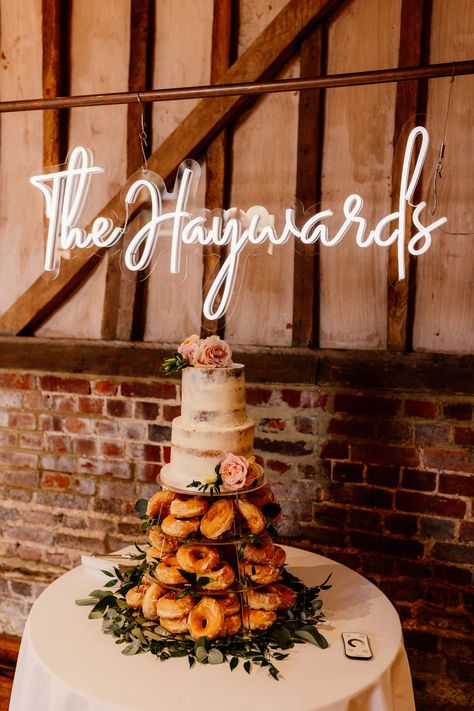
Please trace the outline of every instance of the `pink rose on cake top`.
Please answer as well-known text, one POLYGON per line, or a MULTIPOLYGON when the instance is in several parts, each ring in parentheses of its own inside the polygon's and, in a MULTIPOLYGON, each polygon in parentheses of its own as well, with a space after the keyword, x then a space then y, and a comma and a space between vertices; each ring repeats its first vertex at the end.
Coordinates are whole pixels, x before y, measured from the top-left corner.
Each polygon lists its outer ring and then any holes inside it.
POLYGON ((190 366, 195 367, 205 367, 220 368, 227 367, 232 365, 232 352, 227 342, 221 339, 216 335, 201 339, 196 334, 192 334, 181 343, 171 357, 165 358, 160 370, 162 374, 168 375, 182 369, 190 366))

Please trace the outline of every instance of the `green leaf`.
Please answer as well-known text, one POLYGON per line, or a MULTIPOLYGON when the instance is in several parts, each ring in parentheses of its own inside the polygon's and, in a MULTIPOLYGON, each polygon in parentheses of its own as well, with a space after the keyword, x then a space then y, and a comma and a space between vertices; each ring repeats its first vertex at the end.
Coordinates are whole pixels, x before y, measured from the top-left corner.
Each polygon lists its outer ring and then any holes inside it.
POLYGON ((191 669, 195 665, 196 661, 194 657, 190 655, 188 655, 189 668, 191 669))
POLYGON ((84 598, 86 599, 81 599, 75 600, 75 604, 79 606, 84 606, 95 605, 98 599, 94 598, 84 598))
POLYGON ((200 647, 196 650, 195 651, 195 655, 196 659, 199 663, 203 663, 207 660, 208 656, 208 653, 205 647, 200 647))
POLYGON ((205 576, 202 576, 196 580, 196 584, 200 586, 204 586, 213 581, 213 578, 205 576))
POLYGON ((112 572, 108 570, 103 569, 99 572, 101 572, 105 575, 109 577, 115 577, 115 573, 112 573, 112 572))
POLYGON ((224 656, 222 652, 218 649, 214 647, 209 650, 208 657, 208 663, 211 664, 219 664, 223 663, 224 659, 224 656))
POLYGON ((239 658, 234 656, 230 661, 229 666, 230 666, 230 670, 232 671, 238 666, 239 662, 239 658))
POLYGON ((147 507, 149 502, 145 499, 140 499, 136 501, 135 506, 135 511, 136 511, 141 514, 146 514, 147 507))
POLYGON ((118 580, 115 578, 112 579, 106 583, 105 583, 104 587, 108 588, 110 587, 114 587, 116 584, 117 586, 118 580))
POLYGON ((110 595, 110 593, 109 592, 104 590, 96 589, 89 593, 89 596, 95 598, 100 599, 110 595))
POLYGON ((186 581, 193 584, 196 582, 196 574, 194 573, 188 572, 181 569, 178 569, 179 572, 186 581))
POLYGON ((249 675, 251 671, 251 663, 248 659, 243 665, 245 670, 249 675))

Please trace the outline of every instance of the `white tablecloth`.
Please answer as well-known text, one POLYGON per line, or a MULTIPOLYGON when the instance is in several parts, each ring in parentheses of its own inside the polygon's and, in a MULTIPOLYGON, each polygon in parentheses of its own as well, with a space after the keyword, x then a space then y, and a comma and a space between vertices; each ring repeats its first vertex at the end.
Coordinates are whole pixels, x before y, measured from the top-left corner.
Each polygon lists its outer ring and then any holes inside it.
POLYGON ((125 657, 113 638, 101 632, 101 620, 87 620, 88 608, 76 606, 73 600, 86 597, 92 589, 102 586, 106 579, 99 571, 82 566, 64 575, 45 590, 33 607, 28 620, 21 646, 9 711, 180 711, 198 709, 209 711, 415 711, 410 674, 402 639, 400 621, 391 603, 374 585, 350 569, 326 558, 294 548, 287 548, 289 569, 310 585, 321 583, 331 571, 333 588, 322 593, 327 622, 321 629, 331 645, 326 651, 310 644, 300 645, 290 651, 290 656, 277 664, 283 676, 279 682, 273 680, 264 669, 253 669, 249 676, 240 665, 232 673, 227 665, 197 665, 189 671, 187 658, 160 661, 150 654, 125 657), (373 660, 350 660, 344 656, 341 632, 365 632, 369 637, 373 655, 373 660))

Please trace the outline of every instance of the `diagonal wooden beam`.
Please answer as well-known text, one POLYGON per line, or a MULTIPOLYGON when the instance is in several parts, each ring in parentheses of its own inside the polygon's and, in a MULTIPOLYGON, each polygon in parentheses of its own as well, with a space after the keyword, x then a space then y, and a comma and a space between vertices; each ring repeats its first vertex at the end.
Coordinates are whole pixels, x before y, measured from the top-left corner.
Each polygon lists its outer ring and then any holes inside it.
MULTIPOLYGON (((268 79, 280 70, 291 55, 299 41, 318 22, 324 20, 342 5, 343 0, 291 0, 220 79, 219 83, 234 83, 268 79)), ((52 281, 49 275, 42 274, 35 281, 0 318, 0 334, 30 334, 78 287, 97 265, 104 251, 94 247, 76 251, 75 259, 63 262, 59 276, 52 281)), ((188 157, 196 157, 222 129, 243 112, 249 101, 247 97, 227 96, 201 101, 152 155, 148 161, 148 167, 157 172, 166 180, 173 176, 181 162, 188 157)), ((118 222, 124 222, 125 212, 120 190, 97 216, 116 214, 118 222)), ((137 204, 136 211, 141 207, 137 204)))

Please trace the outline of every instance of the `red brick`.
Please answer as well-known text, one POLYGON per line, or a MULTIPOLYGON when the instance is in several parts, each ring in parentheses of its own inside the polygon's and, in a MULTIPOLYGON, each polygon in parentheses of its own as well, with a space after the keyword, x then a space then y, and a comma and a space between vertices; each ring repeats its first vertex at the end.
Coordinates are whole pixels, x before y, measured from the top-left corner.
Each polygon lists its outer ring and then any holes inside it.
POLYGON ((59 432, 63 430, 63 421, 61 417, 57 416, 45 415, 41 415, 39 418, 39 426, 42 431, 52 431, 59 432))
POLYGON ((363 485, 351 484, 336 484, 331 487, 331 498, 335 501, 347 503, 353 506, 358 506, 370 508, 391 509, 393 496, 391 491, 363 485))
POLYGON ((461 445, 474 446, 474 429, 469 428, 465 427, 454 427, 454 443, 461 445))
POLYGON ((453 471, 474 472, 474 452, 470 451, 439 449, 425 449, 423 456, 423 460, 426 467, 433 469, 447 469, 453 471))
POLYGON ((299 407, 301 403, 301 395, 302 395, 301 391, 286 389, 281 390, 281 395, 283 402, 290 406, 290 407, 295 408, 299 407))
POLYGON ((92 424, 91 420, 83 418, 72 417, 68 417, 65 422, 65 429, 70 432, 77 434, 83 434, 91 432, 92 428, 92 424))
POLYGON ((180 406, 168 405, 165 404, 163 407, 163 419, 167 422, 171 422, 176 417, 180 416, 181 412, 180 406))
POLYGON ((368 465, 366 471, 366 479, 368 483, 384 487, 394 488, 398 486, 400 475, 400 468, 396 467, 377 465, 368 465))
POLYGON ((48 408, 55 411, 59 412, 68 413, 72 413, 76 412, 76 400, 75 396, 71 395, 48 395, 48 408))
POLYGON ((138 381, 136 382, 123 382, 121 385, 121 394, 126 397, 141 398, 147 398, 171 400, 176 400, 176 386, 170 383, 166 383, 145 381, 143 382, 138 381))
POLYGON ((29 390, 35 387, 35 380, 33 376, 29 374, 19 373, 0 373, 0 388, 29 390))
POLYGON ((101 441, 100 448, 103 455, 107 457, 125 457, 125 445, 119 442, 110 440, 109 441, 103 440, 105 441, 101 441))
POLYGON ((335 462, 333 468, 332 476, 335 481, 362 482, 363 476, 363 468, 361 464, 355 464, 343 462, 335 462))
POLYGON ((107 399, 107 413, 114 417, 123 417, 132 418, 132 402, 124 400, 116 399, 107 399))
POLYGON ((45 434, 45 449, 48 451, 63 453, 68 453, 71 449, 71 442, 69 437, 57 434, 45 434))
POLYGON ((3 483, 13 486, 32 488, 37 488, 39 484, 39 474, 37 471, 25 470, 13 470, 11 471, 5 471, 2 473, 3 483))
POLYGON ((103 498, 108 498, 117 499, 131 502, 134 498, 134 484, 114 481, 103 481, 99 483, 99 496, 103 498))
POLYGON ((6 532, 8 536, 18 541, 34 542, 46 545, 52 545, 53 541, 53 534, 49 531, 44 530, 37 527, 28 527, 24 526, 22 527, 19 526, 15 527, 9 527, 6 532))
POLYGON ((48 470, 66 472, 71 473, 74 469, 75 461, 72 456, 66 455, 44 454, 41 458, 41 462, 42 468, 48 470))
POLYGON ((277 418, 264 418, 259 421, 258 426, 261 431, 266 432, 280 432, 285 430, 286 424, 284 420, 277 418))
POLYGON ((386 515, 385 522, 385 528, 392 533, 408 536, 412 536, 416 533, 418 522, 417 517, 411 515, 398 513, 390 513, 386 515))
POLYGON ((327 430, 329 434, 344 435, 352 438, 363 439, 376 439, 377 437, 378 424, 377 420, 371 419, 347 418, 333 418, 330 423, 327 430))
POLYGON ((349 455, 349 447, 347 442, 343 442, 336 440, 330 440, 323 445, 320 455, 322 459, 333 459, 344 460, 348 459, 349 455))
POLYGON ((471 621, 467 615, 453 612, 449 613, 445 610, 441 610, 432 605, 427 604, 416 607, 416 617, 423 627, 429 625, 432 629, 436 629, 442 632, 447 632, 450 636, 454 633, 461 633, 469 635, 472 631, 471 621))
POLYGON ((471 420, 473 413, 473 405, 470 403, 445 403, 443 407, 444 416, 449 419, 460 420, 471 420))
POLYGON ((442 581, 458 585, 470 585, 472 577, 469 569, 465 568, 461 568, 449 565, 440 565, 434 565, 434 577, 442 581))
POLYGON ((73 440, 73 449, 75 454, 81 455, 87 457, 93 457, 97 452, 97 444, 95 439, 89 438, 78 438, 73 440))
POLYGON ((425 513, 448 517, 463 518, 465 513, 466 507, 465 502, 451 498, 415 492, 403 491, 396 492, 396 506, 399 510, 411 512, 425 513))
POLYGON ((415 448, 391 446, 387 446, 380 444, 355 444, 351 446, 351 461, 368 463, 372 464, 395 465, 414 467, 418 466, 418 453, 415 448))
POLYGON ((474 565, 474 546, 469 546, 443 542, 436 542, 430 554, 436 559, 453 563, 474 565))
POLYGON ((266 466, 273 471, 281 474, 285 473, 291 469, 291 465, 285 462, 280 461, 271 459, 266 461, 266 466))
POLYGON ((96 489, 96 479, 93 477, 80 477, 76 479, 76 490, 78 494, 90 496, 94 496, 96 489))
POLYGON ((28 410, 37 410, 46 409, 47 405, 45 401, 45 396, 40 392, 26 392, 23 396, 23 407, 28 410))
POLYGON ((169 426, 150 424, 148 427, 148 439, 153 442, 158 442, 169 443, 171 438, 171 429, 169 426))
POLYGON ((272 391, 267 389, 259 388, 246 388, 246 400, 248 405, 255 406, 266 404, 268 403, 272 395, 272 391))
POLYGON ((5 408, 20 408, 22 403, 22 399, 21 394, 15 392, 7 391, 0 391, 0 407, 5 408))
POLYGON ((439 491, 442 493, 473 497, 474 495, 474 473, 463 476, 456 474, 439 474, 439 491))
POLYGON ((106 546, 103 538, 92 536, 76 536, 64 533, 57 533, 55 537, 55 544, 69 549, 75 549, 86 552, 94 551, 100 553, 106 553, 106 546))
POLYGON ((420 516, 420 536, 423 538, 433 538, 437 540, 452 540, 454 537, 455 522, 448 519, 433 518, 424 516, 420 516))
POLYGON ((147 438, 147 434, 148 428, 144 423, 138 423, 123 421, 120 425, 120 431, 123 438, 133 440, 143 440, 147 438))
POLYGON ((297 457, 307 455, 311 452, 313 442, 309 442, 305 440, 285 440, 256 437, 254 443, 255 449, 261 452, 267 452, 289 456, 297 457))
POLYGON ((154 402, 149 402, 139 401, 135 403, 135 413, 134 415, 136 419, 149 420, 154 420, 158 417, 159 413, 159 405, 154 402))
POLYGON ((401 403, 400 399, 392 399, 374 396, 358 395, 344 393, 336 394, 334 401, 334 407, 335 411, 346 412, 353 414, 366 415, 394 415, 399 411, 401 403))
POLYGON ((340 506, 334 506, 330 504, 325 503, 315 506, 314 517, 317 524, 319 524, 330 527, 334 527, 343 529, 345 527, 347 515, 347 511, 346 507, 340 506))
POLYGON ((426 562, 417 562, 400 559, 397 562, 398 574, 402 576, 414 577, 421 578, 431 578, 432 576, 430 567, 426 565, 426 562))
POLYGON ((67 475, 60 472, 44 471, 41 477, 41 484, 42 488, 48 489, 52 489, 63 490, 69 488, 71 484, 71 478, 67 475))
POLYGON ((19 440, 19 444, 21 448, 32 449, 43 449, 43 435, 39 434, 31 433, 25 434, 20 434, 19 440))
POLYGON ((12 465, 13 466, 29 468, 36 468, 38 463, 38 454, 19 452, 11 451, 5 450, 7 451, 0 451, 0 464, 12 465))
MULTIPOLYGON (((163 461, 165 464, 170 463, 171 459, 171 447, 169 446, 163 446, 162 449, 162 455, 163 461)), ((146 451, 148 446, 144 448, 146 451)))
POLYGON ((161 465, 157 464, 145 463, 135 463, 135 478, 139 481, 155 482, 157 477, 160 473, 161 469, 161 465))
POLYGON ((417 445, 426 445, 441 444, 447 442, 449 437, 449 428, 444 425, 433 424, 417 424, 415 427, 415 440, 417 445))
POLYGON ((88 380, 76 378, 60 377, 58 376, 48 375, 39 377, 39 384, 41 389, 45 391, 71 393, 86 394, 90 394, 90 384, 88 380))
POLYGON ((474 542, 474 522, 461 522, 459 532, 459 540, 463 542, 474 542))
POLYGON ((92 385, 92 391, 94 394, 112 396, 116 394, 118 390, 118 384, 105 380, 97 380, 92 385))
POLYGON ((15 448, 17 444, 18 438, 18 434, 6 431, 0 431, 0 447, 5 448, 15 448))
POLYGON ((392 538, 385 536, 378 536, 363 532, 353 532, 350 533, 350 538, 353 546, 359 550, 372 552, 392 556, 400 556, 408 558, 422 558, 424 551, 423 545, 418 541, 410 539, 392 538))
POLYGON ((92 397, 79 397, 78 402, 78 409, 80 413, 89 414, 102 414, 104 407, 104 400, 100 398, 92 397))
POLYGON ((309 502, 287 501, 282 500, 281 504, 283 516, 302 522, 312 522, 312 504, 309 502))
POLYGON ((116 421, 110 420, 98 420, 93 423, 94 432, 100 436, 113 436, 117 435, 118 429, 118 425, 116 421))
POLYGON ((381 515, 380 513, 363 509, 352 509, 349 513, 349 521, 347 528, 352 529, 365 530, 377 533, 381 531, 381 515))
POLYGON ((146 444, 148 445, 140 445, 139 448, 135 448, 129 451, 133 451, 137 459, 142 459, 148 462, 162 462, 162 447, 159 445, 146 444))
POLYGON ((401 486, 404 488, 420 491, 434 491, 436 484, 436 474, 432 472, 429 472, 417 469, 404 469, 402 472, 402 481, 401 486))
MULTIPOLYGON (((316 434, 318 423, 319 421, 317 417, 313 417, 304 415, 295 418, 294 423, 296 431, 303 434, 316 434)), ((284 422, 281 420, 276 420, 276 422, 284 422)), ((284 429, 284 427, 281 428, 284 429)))
POLYGON ((392 576, 392 579, 380 581, 380 587, 385 594, 393 601, 410 601, 415 602, 422 598, 424 591, 420 581, 411 580, 409 586, 405 580, 395 579, 392 576))
POLYGON ((34 430, 36 427, 36 418, 33 414, 29 413, 10 413, 8 417, 8 426, 15 429, 28 430, 34 430))
POLYGON ((415 417, 432 418, 436 417, 438 413, 437 403, 435 402, 423 400, 415 400, 407 399, 405 402, 405 414, 410 415, 415 417))

